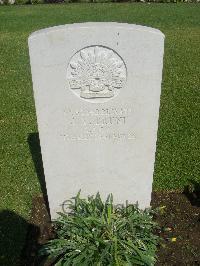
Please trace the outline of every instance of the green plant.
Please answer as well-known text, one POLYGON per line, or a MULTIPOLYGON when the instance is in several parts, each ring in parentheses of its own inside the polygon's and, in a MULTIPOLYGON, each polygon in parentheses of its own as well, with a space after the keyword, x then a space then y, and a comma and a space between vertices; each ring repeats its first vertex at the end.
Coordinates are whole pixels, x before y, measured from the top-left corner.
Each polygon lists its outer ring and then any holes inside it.
POLYGON ((18 5, 23 5, 30 4, 30 0, 15 0, 15 4, 18 5))
POLYGON ((29 0, 31 4, 44 4, 45 3, 44 0, 29 0))
POLYGON ((104 266, 145 265, 154 265, 156 258, 155 254, 157 245, 159 238, 154 234, 154 230, 159 227, 152 219, 153 215, 153 211, 149 209, 144 210, 140 210, 137 205, 122 205, 114 206, 112 195, 109 195, 105 203, 101 199, 99 193, 94 197, 92 196, 87 199, 80 199, 80 191, 73 201, 68 201, 67 205, 69 213, 59 213, 59 217, 55 222, 55 230, 57 235, 56 239, 50 241, 40 249, 40 255, 49 255, 58 261, 55 265, 79 265, 104 266))

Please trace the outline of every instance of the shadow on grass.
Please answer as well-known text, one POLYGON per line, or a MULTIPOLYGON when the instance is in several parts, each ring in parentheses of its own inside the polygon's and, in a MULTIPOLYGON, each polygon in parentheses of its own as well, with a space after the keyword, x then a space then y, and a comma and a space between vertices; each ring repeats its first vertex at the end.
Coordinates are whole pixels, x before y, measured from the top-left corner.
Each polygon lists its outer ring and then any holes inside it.
POLYGON ((200 183, 197 182, 193 180, 189 180, 189 185, 184 188, 183 194, 187 197, 190 202, 192 206, 200 207, 200 183))
POLYGON ((30 150, 34 164, 35 168, 39 181, 42 192, 49 215, 50 213, 49 206, 45 180, 43 165, 41 152, 39 136, 39 133, 30 133, 28 137, 28 142, 30 150))
MULTIPOLYGON (((15 265, 18 266, 27 265, 26 261, 28 256, 33 252, 29 250, 21 250, 21 249, 26 241, 25 237, 27 231, 34 233, 30 236, 28 236, 29 240, 30 238, 33 244, 34 240, 36 244, 38 235, 39 232, 37 226, 28 223, 25 219, 13 212, 8 210, 4 210, 0 212, 0 265, 5 266, 15 265), (22 257, 19 255, 22 254, 22 257)), ((35 245, 31 245, 30 244, 31 248, 35 245)))
MULTIPOLYGON (((2 210, 0 213, 0 265, 5 266, 30 266, 36 264, 31 264, 35 259, 36 253, 39 245, 38 238, 41 234, 41 230, 38 226, 31 223, 31 221, 27 221, 22 217, 18 215, 14 212, 9 210, 2 210), (33 256, 33 258, 30 257, 33 256)), ((39 135, 38 133, 31 133, 28 137, 28 142, 34 164, 35 168, 40 184, 48 214, 49 214, 49 209, 47 195, 46 186, 44 176, 43 166, 41 152, 40 148, 39 135)), ((39 201, 38 205, 41 205, 39 201)), ((34 202, 33 206, 36 204, 34 202)))

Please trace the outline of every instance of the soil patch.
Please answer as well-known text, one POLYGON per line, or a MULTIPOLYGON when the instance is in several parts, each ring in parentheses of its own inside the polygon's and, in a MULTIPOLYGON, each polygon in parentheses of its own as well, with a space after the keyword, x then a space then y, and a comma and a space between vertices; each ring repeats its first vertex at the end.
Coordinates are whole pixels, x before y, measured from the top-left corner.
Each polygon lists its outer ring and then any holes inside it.
MULTIPOLYGON (((154 192, 152 195, 152 207, 161 207, 162 212, 155 218, 161 227, 161 231, 159 232, 163 240, 157 252, 158 260, 155 266, 171 266, 186 265, 190 266, 200 265, 200 209, 199 198, 194 194, 188 192, 182 193, 160 193, 154 192)), ((31 217, 29 222, 30 224, 27 236, 26 244, 22 253, 22 265, 26 266, 50 266, 54 265, 53 261, 42 261, 37 255, 39 247, 50 239, 54 238, 54 235, 47 209, 44 200, 42 196, 38 196, 33 199, 33 205, 31 217)))
POLYGON ((163 238, 163 242, 158 251, 158 261, 156 265, 162 266, 167 265, 165 266, 186 265, 191 266, 200 265, 200 208, 192 204, 186 195, 182 194, 172 193, 153 193, 152 198, 152 206, 157 207, 164 206, 163 213, 157 216, 156 219, 161 227, 161 237, 163 238))

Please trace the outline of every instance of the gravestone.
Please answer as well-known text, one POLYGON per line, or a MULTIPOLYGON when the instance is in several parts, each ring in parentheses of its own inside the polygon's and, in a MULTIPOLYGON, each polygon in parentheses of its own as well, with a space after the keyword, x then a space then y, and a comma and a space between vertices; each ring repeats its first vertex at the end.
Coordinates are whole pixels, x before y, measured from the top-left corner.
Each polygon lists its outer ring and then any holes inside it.
POLYGON ((61 210, 62 204, 65 200, 75 196, 81 188, 82 196, 93 195, 99 191, 104 199, 110 193, 114 194, 115 203, 123 203, 127 200, 132 203, 138 201, 140 208, 150 206, 156 145, 164 48, 164 35, 157 29, 136 25, 116 23, 83 23, 81 24, 65 25, 46 29, 35 32, 29 38, 29 47, 34 94, 44 170, 50 208, 52 218, 56 218, 56 212, 61 210))

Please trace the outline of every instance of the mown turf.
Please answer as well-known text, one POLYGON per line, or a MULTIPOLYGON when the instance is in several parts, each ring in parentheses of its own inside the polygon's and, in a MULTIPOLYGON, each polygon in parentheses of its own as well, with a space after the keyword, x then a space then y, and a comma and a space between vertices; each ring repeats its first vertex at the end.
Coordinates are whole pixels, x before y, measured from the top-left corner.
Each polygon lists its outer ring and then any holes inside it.
POLYGON ((154 180, 154 190, 173 190, 182 189, 187 183, 188 177, 200 182, 200 162, 199 158, 200 150, 200 66, 199 62, 200 52, 200 5, 196 4, 78 4, 23 6, 0 6, 0 124, 1 148, 0 167, 1 171, 0 186, 0 206, 1 210, 0 217, 0 252, 0 265, 17 265, 17 259, 24 242, 28 216, 29 216, 32 196, 40 192, 40 187, 37 174, 32 157, 37 158, 37 148, 33 145, 30 151, 30 144, 36 143, 36 137, 33 133, 37 132, 36 120, 32 89, 27 43, 27 39, 30 33, 41 28, 68 23, 91 21, 114 21, 140 24, 159 28, 166 36, 165 47, 164 70, 157 149, 154 180))

